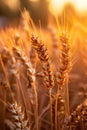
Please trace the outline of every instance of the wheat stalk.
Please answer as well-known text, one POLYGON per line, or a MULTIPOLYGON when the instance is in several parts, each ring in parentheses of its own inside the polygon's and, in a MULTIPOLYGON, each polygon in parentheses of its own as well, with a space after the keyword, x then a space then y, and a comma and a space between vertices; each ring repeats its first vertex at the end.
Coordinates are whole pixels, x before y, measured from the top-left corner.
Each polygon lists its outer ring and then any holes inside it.
MULTIPOLYGON (((38 56, 40 60, 43 64, 43 71, 44 85, 47 89, 49 89, 50 102, 51 112, 51 125, 53 123, 52 116, 52 101, 51 96, 52 88, 54 87, 54 83, 52 74, 50 66, 48 54, 47 49, 43 43, 39 41, 35 35, 32 35, 31 40, 32 40, 32 44, 34 48, 37 52, 38 56)), ((52 126, 51 129, 52 130, 52 126)))
MULTIPOLYGON (((69 43, 69 39, 66 33, 67 32, 61 34, 63 35, 60 36, 60 40, 62 45, 62 49, 61 60, 61 65, 59 69, 58 78, 57 76, 58 87, 58 91, 56 96, 55 107, 55 129, 57 130, 57 115, 58 103, 58 99, 61 95, 62 98, 63 92, 65 89, 67 93, 67 95, 65 97, 66 103, 64 100, 64 102, 65 110, 66 112, 64 113, 69 113, 69 97, 68 92, 69 94, 68 90, 68 86, 67 85, 64 89, 63 86, 65 83, 66 75, 70 69, 70 62, 71 64, 70 55, 70 50, 69 43), (66 104, 67 102, 67 106, 66 104)), ((63 97, 63 101, 64 99, 63 97)))
POLYGON ((24 52, 22 52, 16 48, 14 46, 13 50, 14 52, 18 57, 24 65, 26 69, 29 83, 29 87, 32 87, 34 89, 35 99, 35 119, 37 130, 38 130, 38 118, 37 120, 38 116, 38 100, 37 91, 35 83, 35 71, 32 67, 31 62, 30 64, 29 60, 27 56, 22 53, 24 52))

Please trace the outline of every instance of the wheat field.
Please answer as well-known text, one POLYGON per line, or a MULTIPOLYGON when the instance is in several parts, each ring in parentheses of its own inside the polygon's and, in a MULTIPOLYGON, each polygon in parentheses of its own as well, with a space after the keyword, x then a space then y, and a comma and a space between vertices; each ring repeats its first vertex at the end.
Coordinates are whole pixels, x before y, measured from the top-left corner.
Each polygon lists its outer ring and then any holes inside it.
POLYGON ((3 29, 0 29, 0 130, 79 130, 87 130, 87 28, 86 30, 87 24, 87 17, 81 18, 71 10, 73 9, 66 9, 65 13, 58 17, 55 17, 55 23, 49 18, 48 26, 46 29, 42 29, 34 24, 28 12, 24 9, 21 13, 21 17, 19 25, 15 27, 9 26, 3 29))

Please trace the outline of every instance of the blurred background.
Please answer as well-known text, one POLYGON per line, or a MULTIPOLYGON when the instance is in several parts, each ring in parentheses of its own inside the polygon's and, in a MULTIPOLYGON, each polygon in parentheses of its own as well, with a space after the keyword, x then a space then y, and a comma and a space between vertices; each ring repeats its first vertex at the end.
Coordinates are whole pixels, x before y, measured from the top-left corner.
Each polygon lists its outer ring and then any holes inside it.
POLYGON ((41 21, 41 25, 45 27, 47 25, 49 18, 50 17, 51 17, 55 14, 60 15, 64 8, 65 5, 69 12, 72 10, 74 10, 71 12, 74 12, 78 14, 79 15, 80 13, 80 17, 85 15, 86 17, 87 11, 87 0, 0 0, 0 27, 2 27, 8 24, 8 23, 17 24, 19 20, 20 16, 20 12, 25 8, 28 10, 31 16, 35 23, 36 24, 38 25, 39 24, 39 20, 41 21))
MULTIPOLYGON (((70 33, 72 33, 71 42, 72 49, 71 51, 73 56, 72 59, 73 68, 71 73, 70 76, 69 82, 70 100, 70 105, 71 111, 86 98, 87 98, 87 0, 0 0, 0 28, 6 27, 10 25, 15 26, 19 25, 20 21, 22 20, 21 17, 21 13, 24 9, 25 7, 29 13, 35 24, 35 26, 40 27, 40 23, 42 28, 43 34, 40 30, 39 32, 41 32, 40 36, 42 41, 44 41, 45 41, 47 46, 50 58, 53 65, 54 65, 53 68, 57 68, 58 67, 59 51, 59 44, 60 44, 57 38, 57 31, 59 31, 54 24, 56 20, 55 18, 57 17, 61 29, 63 24, 66 20, 66 26, 65 26, 70 33), (47 30, 48 25, 52 25, 52 30, 47 30), (63 21, 64 19, 64 11, 65 13, 65 21, 63 21), (45 38, 44 35, 44 33, 45 34, 45 38), (69 30, 70 27, 70 32, 69 30), (44 40, 43 39, 44 36, 44 40)), ((5 37, 6 41, 10 41, 6 38, 10 39, 10 33, 13 37, 15 33, 14 29, 14 27, 12 31, 9 27, 5 33, 0 33, 2 34, 0 38, 2 38, 0 40, 3 41, 3 36, 5 37)), ((19 38, 19 34, 24 37, 22 39, 25 45, 26 36, 24 39, 25 34, 22 32, 23 33, 19 33, 17 37, 19 38)), ((42 91, 41 96, 43 92, 41 85, 41 91, 42 91)), ((7 42, 8 47, 10 43, 7 42)), ((3 115, 2 112, 1 110, 1 114, 3 115)), ((40 66, 42 65, 37 65, 40 66)), ((78 127, 77 130, 79 129, 78 127)))

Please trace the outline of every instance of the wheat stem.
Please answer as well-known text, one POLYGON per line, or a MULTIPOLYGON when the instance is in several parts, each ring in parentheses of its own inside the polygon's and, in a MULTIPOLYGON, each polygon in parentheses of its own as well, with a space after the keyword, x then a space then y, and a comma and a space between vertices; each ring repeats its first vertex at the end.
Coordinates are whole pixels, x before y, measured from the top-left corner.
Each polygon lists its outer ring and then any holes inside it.
POLYGON ((66 107, 65 106, 66 109, 66 113, 68 117, 70 115, 69 104, 69 96, 68 83, 68 74, 66 74, 65 85, 65 103, 66 101, 65 105, 66 107))
POLYGON ((14 96, 12 95, 12 91, 9 83, 8 78, 4 64, 2 60, 1 55, 0 56, 0 62, 2 66, 4 72, 7 85, 6 88, 7 86, 9 90, 11 95, 12 100, 14 101, 14 96))
POLYGON ((52 96, 51 98, 52 93, 52 89, 49 90, 50 103, 50 108, 51 120, 51 130, 53 130, 53 120, 52 107, 52 96))

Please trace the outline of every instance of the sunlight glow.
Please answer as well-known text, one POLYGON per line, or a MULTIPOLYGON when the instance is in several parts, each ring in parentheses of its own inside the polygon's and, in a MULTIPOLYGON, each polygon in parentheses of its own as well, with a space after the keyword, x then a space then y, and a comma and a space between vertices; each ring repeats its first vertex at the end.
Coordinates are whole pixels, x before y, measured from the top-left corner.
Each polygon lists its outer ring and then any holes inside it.
POLYGON ((60 12, 63 8, 66 3, 70 3, 73 4, 76 9, 80 12, 82 12, 87 11, 87 0, 51 0, 50 8, 52 9, 54 13, 60 13, 60 12))

